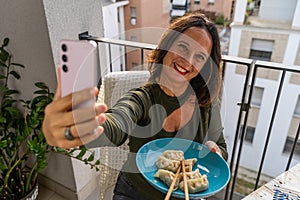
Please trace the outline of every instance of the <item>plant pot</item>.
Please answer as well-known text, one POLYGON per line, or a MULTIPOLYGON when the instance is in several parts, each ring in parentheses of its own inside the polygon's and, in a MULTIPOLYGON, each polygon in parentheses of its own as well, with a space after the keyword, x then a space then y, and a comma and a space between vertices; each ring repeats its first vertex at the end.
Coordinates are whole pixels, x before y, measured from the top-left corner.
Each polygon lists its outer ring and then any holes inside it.
POLYGON ((28 194, 20 200, 37 200, 38 198, 38 185, 36 182, 36 186, 31 190, 29 194, 28 194))

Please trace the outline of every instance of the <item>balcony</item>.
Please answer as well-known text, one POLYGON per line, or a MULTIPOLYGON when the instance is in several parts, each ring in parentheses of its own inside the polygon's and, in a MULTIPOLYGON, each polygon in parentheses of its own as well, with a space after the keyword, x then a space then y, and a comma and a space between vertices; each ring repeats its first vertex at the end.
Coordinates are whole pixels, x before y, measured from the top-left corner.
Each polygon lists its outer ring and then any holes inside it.
MULTIPOLYGON (((300 161, 300 148, 299 144, 300 120, 297 109, 294 113, 294 109, 297 100, 289 96, 291 89, 300 102, 300 85, 299 81, 300 73, 299 66, 286 66, 282 64, 222 55, 222 61, 224 76, 224 85, 222 93, 222 107, 221 111, 224 119, 224 132, 228 145, 228 149, 229 155, 228 164, 232 173, 230 182, 225 189, 210 199, 240 199, 255 190, 263 184, 279 174, 287 170, 300 161), (293 107, 291 112, 284 112, 289 107, 293 107), (265 91, 260 92, 259 88, 262 88, 266 84, 265 91), (263 95, 269 95, 266 100, 263 95), (272 74, 271 78, 265 75, 272 74)), ((148 70, 144 63, 148 52, 156 47, 155 45, 128 41, 105 38, 101 38, 90 36, 86 33, 79 36, 82 39, 97 41, 100 51, 100 59, 102 76, 113 71, 142 70, 148 70)))
MULTIPOLYGON (((287 91, 293 89, 299 97, 300 89, 299 81, 294 81, 300 77, 300 70, 295 66, 285 66, 279 63, 268 62, 222 55, 224 74, 224 87, 222 99, 222 111, 224 116, 224 133, 227 139, 230 157, 228 161, 232 175, 230 183, 219 198, 222 199, 232 199, 238 195, 240 197, 247 194, 256 189, 262 184, 278 174, 288 169, 295 164, 300 161, 299 146, 299 141, 297 146, 297 142, 299 139, 299 119, 296 114, 292 114, 282 113, 282 109, 288 106, 282 104, 287 91), (256 92, 256 88, 261 86, 263 81, 272 84, 273 99, 268 99, 269 105, 262 103, 258 105, 256 100, 257 96, 256 92), (281 123, 290 123, 289 130, 280 134, 285 135, 285 139, 281 143, 285 150, 273 152, 274 146, 279 144, 278 140, 283 140, 277 134, 280 125, 277 119, 279 116, 285 118, 289 119, 281 123), (250 180, 245 181, 252 186, 243 188, 241 181, 241 173, 251 174, 252 183, 250 180), (251 151, 251 145, 261 148, 255 151, 257 159, 249 158, 249 152, 244 152, 243 150, 251 151), (239 96, 238 101, 232 101, 227 96, 233 95, 233 92, 239 96), (271 160, 274 152, 281 159, 280 163, 276 163, 276 159, 271 160), (271 73, 276 78, 270 79, 266 78, 262 75, 271 73), (248 127, 254 127, 257 132, 250 134, 248 127), (268 113, 264 113, 264 105, 268 106, 268 113), (230 84, 234 79, 238 79, 239 82, 230 84), (272 171, 264 170, 270 168, 278 168, 272 171), (258 135, 259 145, 252 140, 257 140, 258 135), (232 110, 228 111, 228 105, 231 105, 232 110), (246 163, 255 162, 251 166, 246 163), (253 115, 256 121, 253 125, 253 115), (232 84, 237 86, 230 88, 232 84), (250 136, 252 143, 248 140, 250 136), (281 156, 276 153, 280 152, 281 156), (230 112, 230 114, 225 113, 230 112)), ((146 70, 144 63, 147 52, 155 47, 155 45, 138 43, 129 41, 113 40, 106 38, 98 38, 86 35, 81 39, 96 40, 101 48, 108 48, 106 57, 101 57, 100 60, 108 59, 108 63, 106 72, 128 70, 146 70), (122 67, 124 66, 130 66, 130 61, 126 55, 134 52, 140 63, 130 69, 122 67), (113 57, 112 52, 112 48, 121 48, 124 54, 113 57), (112 66, 118 63, 120 67, 112 66)))

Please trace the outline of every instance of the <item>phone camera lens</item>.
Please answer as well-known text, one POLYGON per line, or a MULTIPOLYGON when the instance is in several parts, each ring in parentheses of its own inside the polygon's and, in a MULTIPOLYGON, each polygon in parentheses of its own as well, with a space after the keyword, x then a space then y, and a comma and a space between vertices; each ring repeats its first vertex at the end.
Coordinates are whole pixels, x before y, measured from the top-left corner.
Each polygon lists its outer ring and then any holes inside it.
POLYGON ((67 65, 64 65, 62 66, 63 72, 68 72, 68 68, 67 65))
POLYGON ((64 55, 66 54, 62 55, 62 59, 64 62, 68 62, 66 61, 68 60, 66 55, 64 55))
POLYGON ((67 50, 67 45, 66 44, 62 44, 62 46, 61 47, 63 52, 66 52, 67 50))

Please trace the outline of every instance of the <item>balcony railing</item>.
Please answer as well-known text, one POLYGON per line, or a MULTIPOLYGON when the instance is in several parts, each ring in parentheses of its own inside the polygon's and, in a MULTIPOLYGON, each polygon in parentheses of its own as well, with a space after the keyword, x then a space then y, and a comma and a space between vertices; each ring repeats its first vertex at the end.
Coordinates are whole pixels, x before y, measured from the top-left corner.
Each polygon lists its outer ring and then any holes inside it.
MULTIPOLYGON (((270 107, 268 116, 271 119, 263 119, 256 117, 262 121, 256 123, 263 123, 264 129, 264 137, 261 136, 261 145, 257 157, 261 156, 258 162, 257 174, 253 190, 258 188, 264 165, 271 160, 269 159, 266 163, 266 158, 271 139, 271 136, 276 138, 278 136, 273 134, 275 125, 280 125, 276 119, 279 116, 278 111, 279 106, 292 106, 290 105, 280 105, 281 99, 286 93, 287 90, 293 89, 297 94, 299 100, 300 98, 300 83, 294 83, 291 87, 287 87, 290 83, 291 76, 298 76, 300 79, 300 70, 295 66, 286 66, 282 64, 222 55, 222 62, 224 73, 224 83, 229 83, 236 80, 231 77, 237 76, 240 82, 232 84, 241 86, 241 90, 237 92, 239 97, 237 102, 228 102, 226 103, 237 107, 237 117, 235 122, 230 121, 230 125, 235 124, 235 130, 231 130, 233 137, 229 142, 229 149, 230 156, 228 161, 232 175, 230 182, 224 190, 220 199, 234 199, 235 194, 239 192, 236 191, 238 173, 241 166, 241 160, 245 159, 242 153, 246 143, 245 138, 247 131, 247 122, 249 118, 250 112, 253 106, 251 104, 257 82, 260 86, 264 81, 268 83, 276 86, 271 88, 275 98, 269 100, 270 107), (269 74, 273 74, 271 78, 269 74)), ((141 63, 139 64, 143 67, 145 58, 145 52, 154 49, 156 45, 128 41, 105 38, 101 38, 90 36, 86 33, 80 35, 80 39, 92 40, 96 41, 100 45, 104 44, 108 49, 107 55, 99 59, 108 59, 108 64, 106 72, 129 70, 122 65, 128 65, 128 57, 127 59, 128 49, 132 52, 132 48, 138 49, 141 63), (124 61, 119 62, 120 67, 114 68, 112 66, 116 59, 112 55, 112 46, 122 48, 123 55, 118 55, 117 59, 124 61)), ((300 125, 298 120, 295 130, 292 147, 287 155, 285 153, 286 161, 284 159, 279 163, 285 163, 285 167, 281 172, 290 168, 292 164, 300 161, 299 157, 294 156, 299 137, 300 125)), ((223 94, 229 89, 230 93, 222 96, 222 107, 226 102, 226 95, 232 96, 235 91, 231 88, 227 88, 225 84, 223 94)), ((258 110, 263 110, 265 104, 261 104, 258 110)), ((229 124, 224 123, 224 132, 229 124)), ((274 163, 273 168, 279 167, 278 163, 274 163)), ((291 117, 291 115, 287 115, 286 118, 291 117)), ((138 69, 145 70, 142 67, 138 69)), ((271 155, 276 157, 279 155, 271 155)), ((254 159, 250 157, 248 160, 254 159)), ((282 111, 280 114, 282 118, 282 111)))

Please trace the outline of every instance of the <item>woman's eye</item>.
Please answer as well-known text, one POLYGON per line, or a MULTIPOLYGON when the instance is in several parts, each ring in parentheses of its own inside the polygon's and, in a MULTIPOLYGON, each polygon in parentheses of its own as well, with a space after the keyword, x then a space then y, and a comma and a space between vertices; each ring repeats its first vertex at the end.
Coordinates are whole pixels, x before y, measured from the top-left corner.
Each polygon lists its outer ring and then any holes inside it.
POLYGON ((183 52, 188 52, 188 47, 186 45, 182 44, 178 44, 179 50, 183 52))
POLYGON ((195 56, 197 57, 196 58, 198 62, 202 62, 205 61, 205 57, 203 55, 199 54, 195 56))

